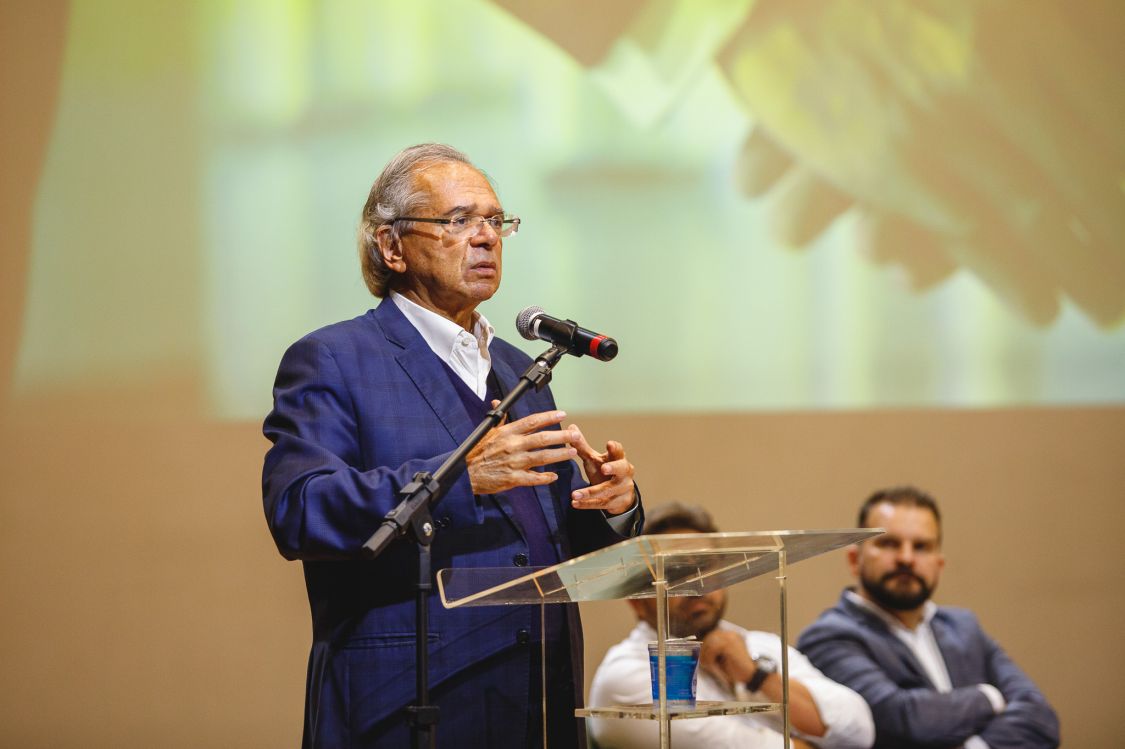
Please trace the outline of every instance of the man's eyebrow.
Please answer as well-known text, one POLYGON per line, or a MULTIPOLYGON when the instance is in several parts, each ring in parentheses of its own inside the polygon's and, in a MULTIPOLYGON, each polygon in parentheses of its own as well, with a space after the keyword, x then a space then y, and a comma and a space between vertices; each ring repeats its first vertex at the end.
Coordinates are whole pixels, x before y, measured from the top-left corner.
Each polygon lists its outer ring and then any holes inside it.
MULTIPOLYGON (((472 203, 467 205, 458 205, 451 208, 441 215, 446 217, 459 214, 476 214, 477 203, 472 203)), ((503 213, 502 209, 496 206, 494 211, 486 215, 491 216, 503 213)))

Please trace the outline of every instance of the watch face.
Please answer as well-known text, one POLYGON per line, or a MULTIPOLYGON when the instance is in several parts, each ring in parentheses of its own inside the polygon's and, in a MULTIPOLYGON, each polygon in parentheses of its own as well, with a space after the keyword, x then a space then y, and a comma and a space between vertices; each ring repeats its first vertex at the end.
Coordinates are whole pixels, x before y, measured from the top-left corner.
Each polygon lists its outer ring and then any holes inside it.
POLYGON ((776 661, 766 656, 761 656, 754 659, 755 668, 755 672, 745 686, 751 692, 757 692, 762 686, 768 676, 778 672, 778 665, 776 661))

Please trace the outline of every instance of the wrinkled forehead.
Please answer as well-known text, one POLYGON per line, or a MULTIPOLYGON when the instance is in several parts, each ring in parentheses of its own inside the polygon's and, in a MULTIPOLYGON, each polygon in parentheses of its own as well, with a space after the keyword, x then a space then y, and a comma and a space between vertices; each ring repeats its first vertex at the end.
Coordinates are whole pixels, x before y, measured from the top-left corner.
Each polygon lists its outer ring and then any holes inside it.
POLYGON ((421 193, 426 206, 441 213, 466 212, 486 215, 501 212, 500 202, 487 176, 470 164, 452 161, 435 161, 422 164, 414 171, 414 188, 421 193))

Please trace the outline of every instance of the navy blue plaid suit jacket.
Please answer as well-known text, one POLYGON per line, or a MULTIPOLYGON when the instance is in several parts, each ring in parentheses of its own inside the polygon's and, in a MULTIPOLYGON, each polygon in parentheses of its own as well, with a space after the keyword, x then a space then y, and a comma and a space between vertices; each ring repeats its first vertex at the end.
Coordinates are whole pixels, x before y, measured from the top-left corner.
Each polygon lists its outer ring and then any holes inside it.
MULTIPOLYGON (((419 470, 435 471, 474 427, 441 362, 389 298, 363 316, 316 330, 290 347, 280 365, 274 389, 274 409, 265 420, 264 434, 274 443, 265 458, 263 489, 266 518, 279 550, 287 559, 302 559, 313 622, 313 642, 308 670, 304 743, 305 747, 363 747, 389 744, 384 727, 401 720, 401 709, 414 699, 414 606, 415 546, 397 541, 376 560, 361 559, 360 548, 398 499, 396 493, 419 470)), ((438 736, 457 736, 457 746, 523 746, 531 657, 538 658, 538 645, 527 637, 538 630, 538 607, 473 607, 446 611, 434 593, 430 602, 430 680, 439 699, 445 683, 457 704, 443 707, 438 736)), ((433 548, 433 567, 506 567, 529 548, 509 508, 492 498, 473 496, 467 475, 462 475, 433 512, 439 529, 433 548)), ((535 490, 559 559, 566 559, 621 540, 599 512, 573 510, 568 494, 584 482, 574 462, 551 466, 560 480, 535 490)), ((494 339, 490 347, 493 370, 506 392, 532 360, 503 340, 494 339)), ((569 652, 578 703, 582 676, 580 631, 576 607, 568 605, 569 652)), ((556 408, 549 391, 529 391, 512 409, 512 419, 556 408)))
POLYGON ((830 678, 858 692, 871 706, 876 728, 876 749, 901 749, 959 747, 971 736, 980 735, 992 749, 1052 749, 1059 744, 1058 717, 1038 688, 982 629, 977 619, 969 610, 940 606, 930 623, 954 688, 950 693, 939 693, 914 655, 879 618, 842 595, 837 605, 825 612, 799 636, 797 648, 830 678), (1008 708, 997 716, 988 699, 976 685, 990 683, 1003 693, 1008 708))

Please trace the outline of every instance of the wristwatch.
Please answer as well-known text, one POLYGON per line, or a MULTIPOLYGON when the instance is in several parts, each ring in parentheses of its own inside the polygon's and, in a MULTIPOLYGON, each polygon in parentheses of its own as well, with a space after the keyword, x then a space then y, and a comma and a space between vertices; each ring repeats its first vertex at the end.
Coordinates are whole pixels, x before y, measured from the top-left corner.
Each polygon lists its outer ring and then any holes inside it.
POLYGON ((778 671, 778 665, 776 661, 767 656, 760 656, 754 659, 755 671, 751 678, 747 681, 745 686, 749 692, 753 693, 758 691, 768 676, 778 671))

